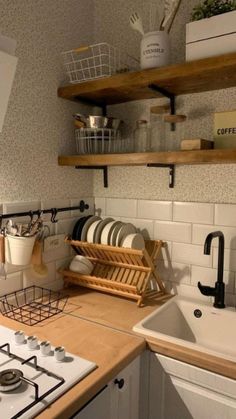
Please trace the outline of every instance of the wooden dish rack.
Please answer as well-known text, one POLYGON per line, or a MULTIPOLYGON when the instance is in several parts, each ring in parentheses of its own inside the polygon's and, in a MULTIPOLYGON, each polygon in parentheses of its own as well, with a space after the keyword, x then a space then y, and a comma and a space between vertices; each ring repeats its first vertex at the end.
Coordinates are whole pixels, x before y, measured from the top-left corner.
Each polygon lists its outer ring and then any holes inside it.
POLYGON ((158 274, 155 269, 154 263, 164 243, 160 240, 159 241, 149 240, 145 241, 145 250, 138 250, 99 244, 92 244, 87 242, 71 240, 66 237, 65 242, 78 249, 78 253, 88 258, 94 265, 93 272, 89 275, 83 275, 66 269, 62 270, 64 278, 65 285, 74 284, 121 296, 136 300, 139 307, 145 297, 152 298, 166 294, 165 288, 158 274), (152 274, 158 286, 158 290, 152 290, 150 286, 151 273, 152 274))

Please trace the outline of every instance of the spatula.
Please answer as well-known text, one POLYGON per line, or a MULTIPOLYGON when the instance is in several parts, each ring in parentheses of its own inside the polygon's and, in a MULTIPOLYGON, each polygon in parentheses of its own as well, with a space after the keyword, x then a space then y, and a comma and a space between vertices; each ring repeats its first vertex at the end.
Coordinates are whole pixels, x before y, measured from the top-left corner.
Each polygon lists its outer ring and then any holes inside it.
POLYGON ((130 24, 133 29, 137 31, 142 35, 144 35, 144 31, 141 17, 140 16, 137 12, 133 12, 135 13, 131 14, 130 19, 129 17, 130 24))

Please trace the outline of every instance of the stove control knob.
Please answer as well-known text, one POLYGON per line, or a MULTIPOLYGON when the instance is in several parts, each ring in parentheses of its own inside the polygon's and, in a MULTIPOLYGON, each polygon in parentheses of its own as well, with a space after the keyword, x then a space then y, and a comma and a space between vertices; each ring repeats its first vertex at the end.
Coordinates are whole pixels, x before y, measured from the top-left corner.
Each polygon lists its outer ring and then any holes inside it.
POLYGON ((51 345, 49 341, 45 341, 41 342, 40 346, 40 350, 42 355, 45 356, 49 355, 51 351, 51 345))
POLYGON ((56 360, 59 361, 63 361, 65 357, 65 351, 64 347, 58 346, 60 347, 56 347, 55 350, 54 355, 56 360))
POLYGON ((21 344, 25 343, 25 335, 23 331, 16 331, 14 334, 15 341, 17 344, 21 344))
POLYGON ((38 340, 36 336, 29 336, 27 339, 27 345, 30 350, 33 350, 37 348, 38 344, 38 340))

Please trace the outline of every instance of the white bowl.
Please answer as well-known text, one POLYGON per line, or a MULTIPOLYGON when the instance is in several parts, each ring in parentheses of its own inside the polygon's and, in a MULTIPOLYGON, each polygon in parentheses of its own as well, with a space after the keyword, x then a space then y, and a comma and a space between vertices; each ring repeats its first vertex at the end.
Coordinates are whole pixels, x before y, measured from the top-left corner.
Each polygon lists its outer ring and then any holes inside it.
POLYGON ((73 259, 70 264, 69 269, 74 272, 86 275, 90 275, 93 269, 93 264, 85 257, 81 255, 76 255, 73 259))

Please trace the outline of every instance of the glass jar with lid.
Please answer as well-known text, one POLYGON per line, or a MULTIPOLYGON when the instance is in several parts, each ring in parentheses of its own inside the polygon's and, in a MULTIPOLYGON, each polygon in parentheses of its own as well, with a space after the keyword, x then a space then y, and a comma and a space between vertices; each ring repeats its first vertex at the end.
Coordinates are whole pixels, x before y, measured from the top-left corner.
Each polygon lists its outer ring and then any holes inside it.
POLYGON ((136 121, 136 127, 134 131, 133 132, 134 144, 134 148, 135 152, 146 152, 150 151, 150 130, 148 126, 148 124, 146 120, 140 120, 136 121))

